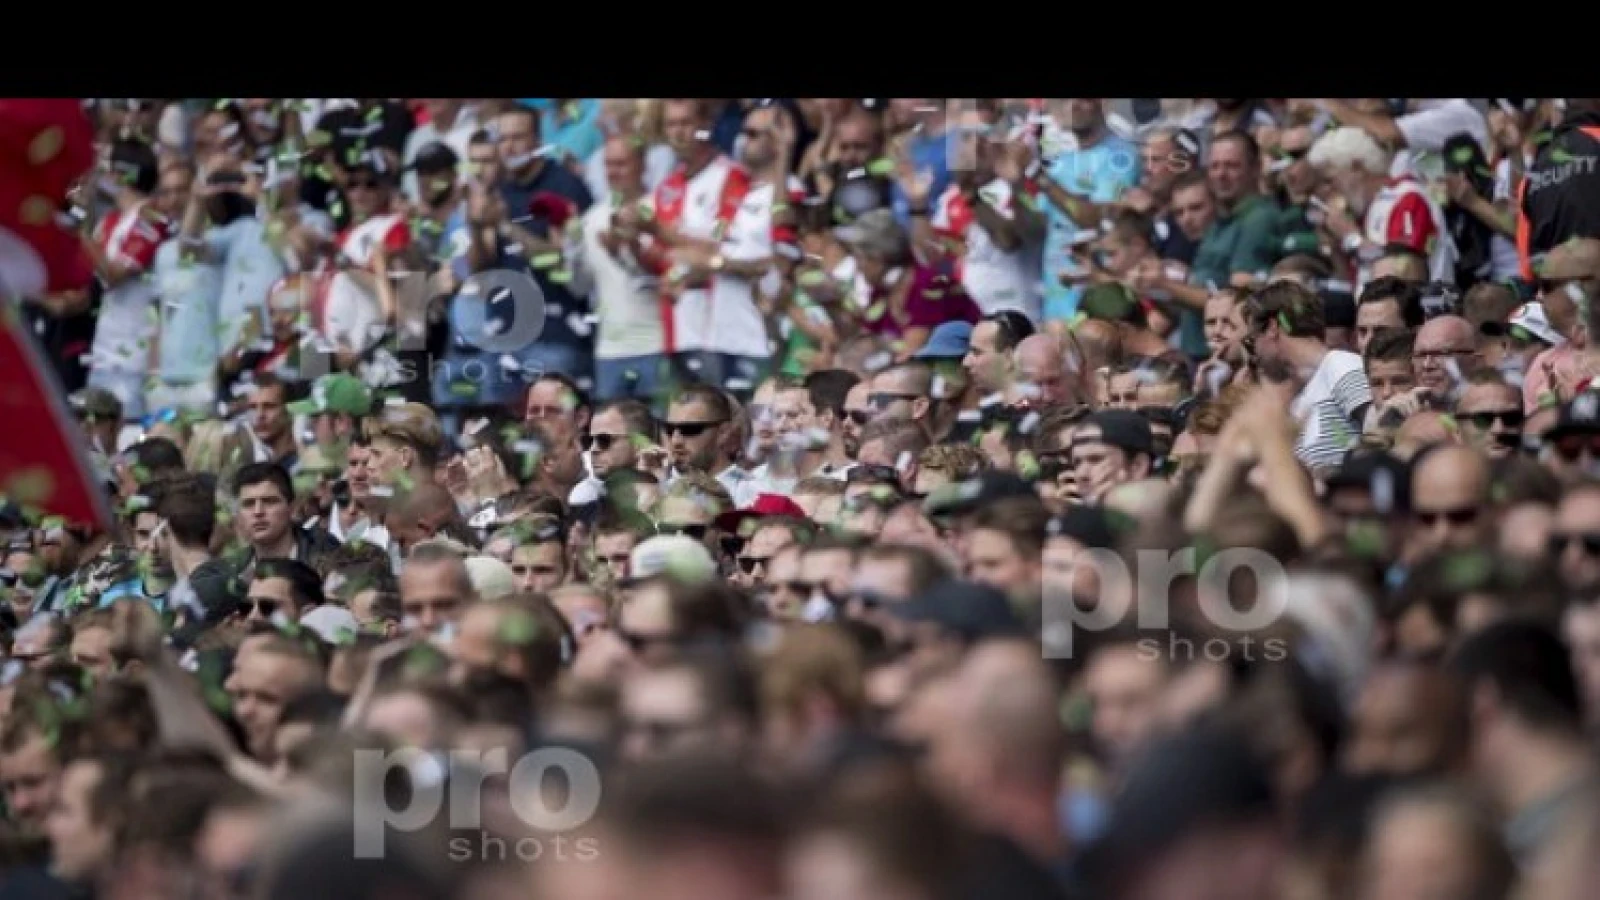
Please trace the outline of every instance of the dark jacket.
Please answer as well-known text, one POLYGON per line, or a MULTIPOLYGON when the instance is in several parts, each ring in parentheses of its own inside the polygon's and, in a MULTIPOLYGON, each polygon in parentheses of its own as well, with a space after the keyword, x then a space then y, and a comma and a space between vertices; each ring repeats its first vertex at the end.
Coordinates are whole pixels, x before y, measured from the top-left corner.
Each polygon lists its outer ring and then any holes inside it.
POLYGON ((1600 112, 1570 115, 1556 128, 1550 140, 1539 152, 1518 189, 1517 242, 1523 277, 1531 281, 1535 278, 1532 261, 1572 238, 1600 238, 1600 153, 1600 112))

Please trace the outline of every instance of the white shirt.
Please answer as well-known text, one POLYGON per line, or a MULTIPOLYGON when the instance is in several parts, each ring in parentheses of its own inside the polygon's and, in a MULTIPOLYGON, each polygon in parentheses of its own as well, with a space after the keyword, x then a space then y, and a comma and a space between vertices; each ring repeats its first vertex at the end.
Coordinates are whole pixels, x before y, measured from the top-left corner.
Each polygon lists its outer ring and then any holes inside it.
POLYGON ((1405 139, 1406 147, 1394 155, 1390 175, 1397 177, 1411 172, 1417 151, 1439 152, 1449 138, 1464 132, 1469 134, 1487 151, 1490 146, 1486 118, 1467 99, 1451 99, 1419 101, 1420 107, 1417 111, 1395 118, 1394 123, 1405 139))
MULTIPOLYGON (((672 170, 676 163, 676 157, 669 145, 655 144, 647 148, 644 154, 643 181, 647 191, 653 191, 672 170)), ((585 163, 583 176, 592 196, 598 200, 610 196, 611 190, 604 163, 604 143, 601 148, 592 153, 585 163)))
MULTIPOLYGON (((932 213, 930 224, 937 230, 948 232, 966 242, 961 267, 961 284, 985 315, 1005 310, 1016 310, 1037 321, 1040 309, 1022 247, 1008 253, 996 245, 989 233, 970 213, 961 210, 960 189, 952 184, 940 198, 932 213)), ((998 178, 978 189, 979 198, 1007 220, 1014 219, 1013 192, 1009 182, 998 178)))
POLYGON ((616 205, 609 199, 593 204, 583 218, 581 239, 575 248, 573 294, 589 296, 599 318, 595 354, 600 359, 615 359, 663 353, 665 341, 658 278, 609 253, 599 238, 609 227, 616 205))
POLYGON ((1295 448, 1295 454, 1306 466, 1315 468, 1336 466, 1342 462, 1346 450, 1356 442, 1363 425, 1355 416, 1362 407, 1370 404, 1371 394, 1360 355, 1346 351, 1331 350, 1323 358, 1315 371, 1290 406, 1290 412, 1303 427, 1295 448))
MULTIPOLYGON (((1458 252, 1441 210, 1418 180, 1409 176, 1389 180, 1368 205, 1364 220, 1363 237, 1369 245, 1383 247, 1393 244, 1403 244, 1425 255, 1428 260, 1431 280, 1452 283, 1458 252)), ((1358 292, 1370 279, 1370 263, 1360 266, 1358 292)))
MULTIPOLYGON (((721 273, 712 276, 709 287, 682 290, 673 308, 675 350, 680 351, 710 351, 753 358, 768 358, 771 354, 765 321, 754 301, 754 280, 721 273)), ((771 214, 773 191, 770 185, 750 187, 724 234, 719 236, 719 213, 726 181, 731 177, 747 178, 729 158, 720 155, 687 182, 681 215, 675 225, 681 234, 701 240, 720 239, 723 258, 740 262, 772 257, 771 214)), ((666 193, 675 189, 671 178, 658 188, 657 209, 666 206, 666 193)))

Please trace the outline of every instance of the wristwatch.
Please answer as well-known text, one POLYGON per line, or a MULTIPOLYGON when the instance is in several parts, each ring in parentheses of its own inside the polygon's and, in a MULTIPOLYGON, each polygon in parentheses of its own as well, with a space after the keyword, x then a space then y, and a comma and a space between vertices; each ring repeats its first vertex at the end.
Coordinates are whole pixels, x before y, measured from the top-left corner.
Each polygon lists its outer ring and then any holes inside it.
POLYGON ((1346 254, 1356 253, 1361 248, 1363 241, 1361 235, 1355 231, 1345 236, 1342 242, 1342 247, 1346 254))
POLYGON ((720 272, 725 268, 726 261, 722 254, 718 253, 711 256, 708 262, 708 268, 713 272, 720 272))

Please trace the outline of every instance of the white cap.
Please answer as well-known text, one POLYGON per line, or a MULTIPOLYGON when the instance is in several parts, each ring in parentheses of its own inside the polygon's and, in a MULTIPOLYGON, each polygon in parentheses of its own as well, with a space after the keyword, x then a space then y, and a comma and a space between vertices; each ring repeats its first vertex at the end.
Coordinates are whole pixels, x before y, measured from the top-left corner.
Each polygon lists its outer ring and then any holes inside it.
POLYGON ((685 583, 695 584, 713 580, 717 573, 717 566, 710 553, 703 544, 685 535, 662 535, 650 538, 636 546, 631 553, 629 573, 632 580, 643 580, 665 574, 685 583))
POLYGON ((335 644, 347 639, 359 630, 359 624, 350 611, 343 607, 325 604, 306 613, 297 620, 299 625, 313 631, 325 642, 335 644))
POLYGON ((1541 302, 1533 301, 1522 305, 1512 312, 1507 324, 1512 327, 1519 327, 1541 341, 1552 346, 1559 346, 1567 342, 1550 324, 1541 302))
POLYGON ((498 558, 482 555, 467 556, 464 561, 474 590, 479 598, 486 601, 500 600, 510 596, 516 592, 514 572, 498 558))

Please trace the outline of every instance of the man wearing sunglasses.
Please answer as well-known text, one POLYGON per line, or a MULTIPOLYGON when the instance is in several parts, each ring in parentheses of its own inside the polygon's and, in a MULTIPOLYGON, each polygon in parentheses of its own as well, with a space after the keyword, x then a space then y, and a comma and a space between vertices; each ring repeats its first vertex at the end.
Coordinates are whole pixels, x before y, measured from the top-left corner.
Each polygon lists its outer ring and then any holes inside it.
POLYGON ((1481 447, 1490 458, 1508 457, 1521 447, 1521 432, 1524 416, 1519 390, 1507 382, 1498 372, 1490 370, 1476 373, 1469 378, 1466 388, 1458 400, 1454 416, 1462 428, 1463 435, 1476 446, 1481 447))
POLYGON ((1413 561, 1445 549, 1469 549, 1485 544, 1492 522, 1489 514, 1491 475, 1487 460, 1475 449, 1459 446, 1441 446, 1425 450, 1413 460, 1410 490, 1412 522, 1406 543, 1405 559, 1413 561))
POLYGON ((670 458, 669 482, 688 471, 699 471, 715 476, 730 495, 749 474, 736 466, 729 435, 733 427, 733 403, 727 395, 714 386, 697 383, 688 385, 673 398, 661 428, 663 440, 670 458))
POLYGON ((1540 461, 1565 484, 1574 484, 1600 473, 1600 393, 1585 391, 1559 408, 1555 424, 1544 433, 1540 461))
POLYGON ((1587 483, 1572 489, 1564 495, 1555 512, 1548 539, 1550 559, 1560 568, 1563 581, 1580 598, 1591 602, 1600 596, 1600 487, 1587 483))
POLYGON ((256 565, 240 615, 246 622, 270 622, 277 624, 298 622, 302 614, 323 602, 322 580, 314 569, 302 562, 291 559, 272 558, 262 560, 256 565))
POLYGON ((581 439, 581 444, 591 464, 594 476, 604 478, 614 471, 635 467, 640 460, 639 450, 641 446, 653 446, 656 442, 656 423, 647 406, 638 400, 626 399, 605 404, 592 418, 588 431, 581 439))

